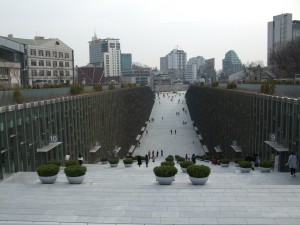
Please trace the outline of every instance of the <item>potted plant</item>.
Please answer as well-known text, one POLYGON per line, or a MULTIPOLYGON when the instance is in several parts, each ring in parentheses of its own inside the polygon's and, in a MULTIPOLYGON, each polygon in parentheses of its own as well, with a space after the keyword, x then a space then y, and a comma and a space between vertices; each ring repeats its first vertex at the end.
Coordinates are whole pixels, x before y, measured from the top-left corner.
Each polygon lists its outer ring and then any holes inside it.
POLYGON ((136 162, 137 160, 137 156, 133 156, 132 158, 133 162, 136 162))
POLYGON ((175 179, 175 175, 176 175, 178 171, 176 167, 172 166, 157 166, 153 169, 155 176, 156 174, 156 180, 157 180, 159 184, 164 185, 168 185, 172 183, 175 179))
POLYGON ((85 166, 77 165, 72 165, 74 166, 69 166, 64 169, 65 175, 66 173, 67 180, 68 180, 70 184, 81 184, 84 179, 86 171, 87 170, 85 166))
POLYGON ((203 156, 204 163, 205 162, 210 162, 211 161, 211 157, 209 156, 203 156))
POLYGON ((184 162, 180 162, 180 166, 183 173, 186 173, 187 172, 187 168, 192 165, 193 165, 195 164, 191 161, 182 161, 184 162))
POLYGON ((106 157, 101 157, 100 160, 101 164, 107 164, 108 162, 108 158, 106 157))
POLYGON ((179 163, 185 161, 185 158, 180 156, 178 156, 176 160, 178 164, 179 163))
POLYGON ((132 167, 133 161, 131 158, 126 158, 128 159, 124 159, 123 162, 125 167, 132 167))
POLYGON ((53 160, 49 161, 45 164, 53 164, 59 166, 61 166, 61 161, 56 160, 53 160))
POLYGON ((166 157, 165 160, 166 161, 174 161, 174 157, 171 155, 170 155, 166 157))
POLYGON ((43 184, 51 184, 55 182, 57 178, 57 175, 60 169, 60 167, 56 165, 52 164, 45 164, 47 165, 43 165, 37 168, 37 172, 40 180, 43 184))
POLYGON ((226 159, 221 159, 220 161, 220 165, 223 167, 228 167, 230 162, 230 160, 226 159))
POLYGON ((240 161, 239 164, 240 169, 241 167, 241 172, 244 173, 248 173, 250 172, 252 167, 252 163, 249 161, 240 161))
POLYGON ((260 162, 259 165, 261 172, 270 172, 273 166, 273 163, 270 161, 264 160, 260 162))
POLYGON ((67 167, 76 165, 80 165, 79 164, 78 160, 68 160, 70 161, 65 161, 65 166, 67 167))
POLYGON ((119 162, 119 158, 115 157, 116 158, 110 158, 109 161, 111 167, 117 167, 119 162))
POLYGON ((236 167, 239 167, 239 162, 242 161, 244 160, 240 158, 239 158, 235 159, 234 161, 236 165, 236 167))
POLYGON ((204 185, 207 181, 211 171, 210 168, 210 167, 203 165, 192 165, 187 168, 187 173, 189 174, 189 178, 192 183, 192 184, 197 185, 204 185))
POLYGON ((175 166, 175 165, 174 161, 164 161, 166 162, 161 162, 161 166, 175 166))

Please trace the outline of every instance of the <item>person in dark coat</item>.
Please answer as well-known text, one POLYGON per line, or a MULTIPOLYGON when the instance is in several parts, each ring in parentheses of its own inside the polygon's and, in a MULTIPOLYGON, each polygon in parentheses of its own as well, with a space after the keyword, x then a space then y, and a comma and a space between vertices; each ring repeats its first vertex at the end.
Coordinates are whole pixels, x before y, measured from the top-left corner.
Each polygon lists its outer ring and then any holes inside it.
POLYGON ((141 166, 142 162, 140 155, 139 157, 138 155, 137 160, 139 167, 141 166))
POLYGON ((145 156, 145 161, 146 167, 148 167, 149 159, 147 153, 145 156))

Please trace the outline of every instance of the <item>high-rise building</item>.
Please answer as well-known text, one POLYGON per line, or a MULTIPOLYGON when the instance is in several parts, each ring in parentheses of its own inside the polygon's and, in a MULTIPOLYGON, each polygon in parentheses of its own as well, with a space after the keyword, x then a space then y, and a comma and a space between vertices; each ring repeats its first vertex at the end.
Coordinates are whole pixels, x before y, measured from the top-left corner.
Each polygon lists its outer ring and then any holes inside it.
POLYGON ((194 57, 190 59, 189 60, 186 65, 185 74, 185 80, 190 82, 191 83, 195 82, 197 80, 197 76, 200 65, 201 66, 205 64, 205 59, 201 56, 197 56, 199 57, 194 57))
POLYGON ((176 70, 180 70, 184 71, 185 70, 186 62, 186 53, 182 50, 177 49, 173 49, 167 56, 168 66, 168 70, 174 69, 176 70))
POLYGON ((121 70, 131 70, 132 68, 132 54, 128 53, 121 53, 121 70))
POLYGON ((227 76, 234 73, 238 72, 242 70, 242 65, 241 61, 238 56, 235 52, 236 51, 230 50, 225 55, 225 57, 222 62, 223 68, 223 73, 227 76))
POLYGON ((292 14, 290 13, 284 13, 286 14, 276 15, 278 16, 273 16, 273 21, 269 22, 268 23, 268 63, 267 61, 268 66, 272 66, 270 61, 269 58, 271 54, 274 50, 276 46, 281 47, 286 43, 298 37, 300 37, 300 21, 294 20, 293 22, 292 18, 292 14))
POLYGON ((121 76, 121 53, 119 39, 110 38, 104 39, 98 39, 96 35, 91 39, 93 40, 89 42, 90 62, 90 63, 96 66, 104 67, 105 76, 121 76))
POLYGON ((168 69, 168 58, 166 55, 165 57, 161 57, 160 60, 160 71, 165 72, 163 73, 167 73, 168 69))

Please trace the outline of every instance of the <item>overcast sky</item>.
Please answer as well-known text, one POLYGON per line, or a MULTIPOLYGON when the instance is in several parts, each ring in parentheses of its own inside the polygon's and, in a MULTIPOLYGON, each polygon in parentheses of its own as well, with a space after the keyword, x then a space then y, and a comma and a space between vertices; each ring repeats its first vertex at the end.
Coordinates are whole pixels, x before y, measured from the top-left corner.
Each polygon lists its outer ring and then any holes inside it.
POLYGON ((114 37, 120 39, 122 53, 132 53, 133 61, 159 68, 159 58, 165 55, 178 46, 187 53, 187 58, 202 56, 207 59, 215 57, 217 71, 222 68, 222 60, 227 51, 232 50, 236 52, 243 63, 256 60, 263 60, 266 66, 267 44, 267 22, 272 20, 274 15, 285 13, 293 13, 293 20, 300 20, 300 0, 172 0, 0 0, 1 11, 0 16, 0 23, 1 37, 11 34, 19 38, 32 38, 36 36, 43 36, 47 38, 58 38, 72 48, 75 53, 75 65, 84 66, 89 62, 89 54, 88 43, 96 31, 98 38, 114 37))

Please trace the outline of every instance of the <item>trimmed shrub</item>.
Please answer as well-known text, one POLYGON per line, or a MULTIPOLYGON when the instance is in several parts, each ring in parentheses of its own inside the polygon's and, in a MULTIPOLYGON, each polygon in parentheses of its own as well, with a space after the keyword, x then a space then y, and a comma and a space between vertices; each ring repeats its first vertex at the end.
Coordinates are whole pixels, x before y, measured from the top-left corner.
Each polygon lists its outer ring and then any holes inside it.
POLYGON ((186 168, 192 165, 193 165, 195 164, 191 161, 182 161, 181 163, 180 161, 180 165, 182 168, 186 168))
POLYGON ((125 164, 132 164, 133 162, 134 161, 130 158, 126 158, 128 159, 124 159, 123 162, 125 164))
POLYGON ((76 160, 68 160, 70 161, 65 161, 65 166, 68 167, 70 166, 79 165, 79 162, 76 160))
POLYGON ((109 90, 114 90, 115 89, 115 85, 112 83, 110 83, 108 87, 109 90))
POLYGON ((238 86, 233 82, 229 83, 227 83, 227 89, 234 89, 238 86))
POLYGON ((64 171, 66 175, 66 176, 71 177, 76 177, 85 175, 87 168, 85 166, 77 165, 72 165, 74 166, 69 166, 64 169, 64 171))
POLYGON ((259 163, 259 167, 268 168, 272 168, 273 167, 273 163, 270 161, 264 160, 259 163))
POLYGON ((203 160, 209 160, 210 162, 211 158, 210 156, 209 156, 203 156, 203 160))
POLYGON ((112 158, 108 160, 110 164, 118 164, 119 162, 119 158, 112 158))
POLYGON ((170 155, 166 157, 165 160, 166 161, 174 161, 174 157, 171 155, 170 155))
POLYGON ((137 160, 137 156, 133 156, 132 159, 134 161, 136 161, 137 160))
POLYGON ((188 173, 190 177, 198 178, 202 178, 207 177, 209 176, 211 171, 210 168, 210 167, 203 165, 192 165, 187 168, 187 173, 188 173))
POLYGON ((229 164, 230 162, 230 160, 228 159, 221 159, 220 162, 220 164, 229 164))
POLYGON ((96 84, 93 86, 93 90, 96 92, 101 92, 102 90, 102 85, 98 84, 96 84))
POLYGON ((76 95, 80 94, 84 92, 84 87, 81 85, 72 85, 70 89, 70 91, 72 95, 76 95))
POLYGON ((237 164, 239 164, 240 161, 245 161, 243 159, 239 158, 238 158, 233 161, 237 164))
POLYGON ((101 162, 105 162, 109 160, 108 159, 107 157, 101 157, 100 160, 101 162))
POLYGON ((240 161, 239 164, 240 167, 243 168, 252 168, 252 163, 248 161, 240 161))
POLYGON ((211 87, 218 87, 219 86, 219 82, 212 82, 211 85, 211 87))
POLYGON ((159 177, 171 177, 176 175, 178 171, 176 167, 172 166, 156 166, 153 170, 155 175, 159 177))
POLYGON ((45 164, 53 164, 59 166, 61 166, 61 162, 57 160, 53 160, 49 161, 45 164))
POLYGON ((37 172, 39 176, 45 177, 49 176, 53 176, 57 175, 60 169, 59 166, 52 164, 45 164, 47 165, 43 165, 37 168, 37 172))
POLYGON ((13 93, 13 98, 15 102, 15 103, 20 104, 24 101, 23 100, 21 92, 19 90, 15 90, 13 93))
POLYGON ((164 161, 166 162, 161 162, 161 166, 175 166, 175 165, 174 161, 164 161))

